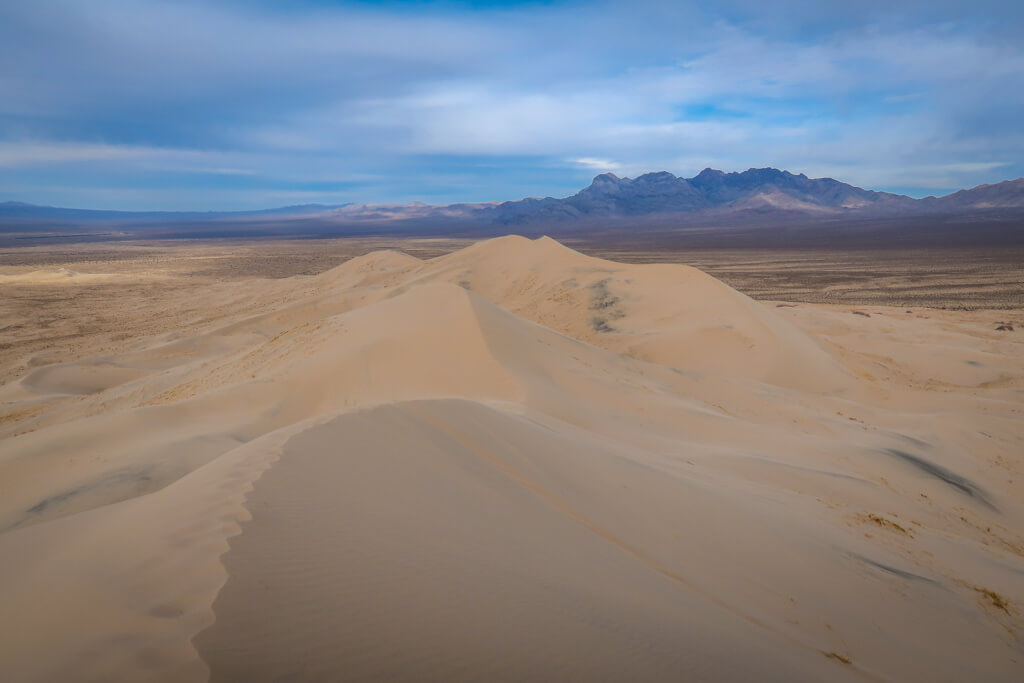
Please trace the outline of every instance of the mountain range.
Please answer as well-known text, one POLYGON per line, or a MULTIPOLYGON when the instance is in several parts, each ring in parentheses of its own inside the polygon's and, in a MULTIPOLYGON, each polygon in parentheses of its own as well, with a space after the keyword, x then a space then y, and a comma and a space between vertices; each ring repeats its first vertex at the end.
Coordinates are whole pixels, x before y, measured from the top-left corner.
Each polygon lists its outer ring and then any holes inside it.
POLYGON ((634 179, 618 177, 610 173, 598 175, 588 187, 568 198, 527 199, 503 203, 490 210, 498 221, 512 223, 522 221, 584 219, 590 217, 619 217, 699 213, 709 216, 741 213, 768 213, 780 211, 818 216, 854 215, 859 214, 871 216, 921 214, 957 210, 1004 208, 1024 209, 1024 178, 957 192, 940 198, 915 199, 908 196, 867 190, 829 178, 813 178, 772 168, 763 168, 731 173, 707 168, 693 178, 682 178, 665 171, 644 174, 634 179))
MULTIPOLYGON (((693 227, 732 235, 767 226, 786 226, 790 234, 799 227, 853 225, 858 236, 889 231, 901 238, 900 225, 919 230, 931 225, 967 225, 975 236, 992 233, 1001 242, 1006 235, 1024 241, 1024 178, 959 191, 945 196, 916 199, 909 196, 863 189, 831 178, 812 178, 769 167, 728 173, 708 167, 690 179, 664 171, 643 174, 631 179, 607 173, 596 176, 589 186, 566 198, 531 198, 497 203, 466 203, 437 206, 420 203, 388 204, 305 205, 246 212, 117 212, 46 207, 16 202, 0 203, 0 233, 33 237, 44 231, 57 234, 73 230, 89 233, 105 230, 161 237, 244 236, 316 236, 368 234, 489 235, 509 232, 579 235, 588 231, 621 232, 693 233, 693 227)), ((850 229, 834 229, 836 235, 850 229)))

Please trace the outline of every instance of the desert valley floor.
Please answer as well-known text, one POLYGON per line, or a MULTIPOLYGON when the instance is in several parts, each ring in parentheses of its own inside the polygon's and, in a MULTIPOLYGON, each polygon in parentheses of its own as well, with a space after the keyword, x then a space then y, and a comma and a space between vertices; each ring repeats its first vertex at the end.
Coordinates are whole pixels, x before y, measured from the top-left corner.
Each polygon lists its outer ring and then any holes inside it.
POLYGON ((346 259, 305 245, 219 248, 82 246, 77 252, 8 250, 0 269, 0 681, 540 680, 835 681, 1019 681, 1024 667, 1024 349, 1020 262, 1005 254, 965 261, 957 277, 928 280, 927 267, 881 258, 871 292, 841 280, 828 287, 793 273, 826 271, 811 253, 779 259, 776 281, 750 275, 765 258, 755 254, 725 263, 709 252, 678 258, 720 275, 758 301, 701 270, 676 263, 627 264, 585 255, 552 240, 509 236, 478 243, 420 240, 346 259))

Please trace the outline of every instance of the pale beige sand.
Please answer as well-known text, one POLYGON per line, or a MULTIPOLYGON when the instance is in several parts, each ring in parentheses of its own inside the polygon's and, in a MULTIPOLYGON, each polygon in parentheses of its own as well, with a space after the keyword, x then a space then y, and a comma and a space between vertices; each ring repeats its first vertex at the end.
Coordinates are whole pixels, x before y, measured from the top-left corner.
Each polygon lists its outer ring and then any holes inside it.
POLYGON ((301 680, 641 679, 746 680, 1017 680, 1024 663, 1024 421, 1024 346, 1014 333, 994 332, 992 314, 890 309, 760 305, 695 269, 678 266, 631 266, 585 257, 552 241, 508 237, 424 262, 392 251, 369 254, 315 277, 225 283, 197 305, 196 321, 177 333, 139 340, 129 351, 54 365, 41 360, 0 391, 11 424, 0 446, 0 676, 4 680, 206 680, 275 680, 294 674, 301 680), (201 306, 239 311, 204 323, 201 306))
POLYGON ((91 282, 119 277, 115 274, 105 273, 83 273, 63 268, 26 271, 25 269, 10 269, 6 271, 0 271, 0 285, 19 284, 59 284, 64 285, 91 282))
MULTIPOLYGON (((706 523, 734 543, 755 542, 764 529, 730 525, 743 501, 724 501, 691 483, 645 467, 595 439, 549 431, 558 427, 468 401, 444 399, 388 405, 339 417, 290 441, 283 460, 262 479, 246 504, 256 515, 225 559, 230 578, 214 605, 217 622, 195 641, 213 671, 213 680, 722 680, 857 679, 824 657, 807 657, 805 647, 793 634, 762 628, 762 615, 702 590, 687 577, 707 572, 686 567, 705 564, 702 528, 683 556, 668 563, 660 556, 700 518, 727 507, 725 520, 706 523), (650 497, 642 518, 622 509, 629 490, 650 497)), ((781 530, 792 543, 800 526, 781 530)))

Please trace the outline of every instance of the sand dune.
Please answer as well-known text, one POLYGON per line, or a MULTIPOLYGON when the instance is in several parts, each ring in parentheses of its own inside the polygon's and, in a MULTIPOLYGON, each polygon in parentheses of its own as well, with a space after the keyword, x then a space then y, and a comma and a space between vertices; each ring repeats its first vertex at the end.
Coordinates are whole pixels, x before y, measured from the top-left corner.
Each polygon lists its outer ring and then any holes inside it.
POLYGON ((763 306, 692 267, 627 265, 587 257, 548 239, 505 237, 424 262, 397 252, 373 252, 315 277, 241 282, 217 292, 225 301, 264 302, 257 312, 138 342, 130 352, 34 367, 0 390, 13 422, 0 446, 0 676, 6 680, 968 680, 1018 680, 1024 661, 1024 497, 1022 490, 1024 359, 1020 342, 940 315, 924 318, 874 306, 866 317, 828 306, 763 306))
POLYGON ((119 275, 111 273, 84 273, 63 268, 27 271, 23 269, 16 269, 11 272, 0 272, 0 284, 12 285, 25 284, 56 284, 63 285, 87 283, 93 283, 104 280, 116 279, 119 275))
POLYGON ((547 238, 532 241, 515 235, 488 241, 420 265, 391 255, 373 256, 363 261, 348 263, 320 277, 330 280, 362 284, 367 269, 373 272, 372 283, 402 288, 423 282, 449 282, 468 289, 518 315, 597 346, 659 364, 688 369, 721 370, 795 388, 837 388, 844 385, 844 371, 803 333, 754 301, 700 271, 681 265, 628 266, 585 256, 547 238))

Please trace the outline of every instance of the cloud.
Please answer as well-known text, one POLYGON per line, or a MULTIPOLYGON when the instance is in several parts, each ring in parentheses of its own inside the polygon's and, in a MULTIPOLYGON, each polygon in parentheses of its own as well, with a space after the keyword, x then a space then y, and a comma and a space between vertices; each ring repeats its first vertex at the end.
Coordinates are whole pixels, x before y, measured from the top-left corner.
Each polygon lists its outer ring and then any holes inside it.
POLYGON ((618 170, 622 168, 620 164, 607 159, 585 157, 567 160, 570 162, 590 171, 607 172, 618 170))
MULTIPOLYGON (((115 163, 164 164, 174 165, 183 162, 187 163, 218 156, 199 150, 160 148, 145 146, 99 144, 75 142, 45 142, 19 141, 17 142, 0 142, 0 166, 19 167, 36 165, 96 163, 117 162, 115 163)), ((220 169, 222 172, 244 173, 244 169, 220 169)))
POLYGON ((1018 118, 1024 106, 1024 49, 1012 37, 1022 26, 1021 12, 980 0, 967 9, 954 1, 827 3, 797 12, 795 0, 770 5, 741 0, 702 5, 656 2, 529 5, 484 9, 448 4, 330 6, 316 3, 37 0, 0 6, 0 194, 11 195, 27 172, 37 188, 50 176, 54 204, 69 187, 146 183, 151 197, 193 196, 202 208, 216 208, 216 193, 198 189, 220 187, 256 201, 275 192, 325 193, 351 201, 488 200, 571 192, 597 170, 633 174, 657 168, 687 174, 711 165, 731 170, 766 165, 831 175, 873 188, 949 189, 1024 174, 1024 136, 1018 118))

